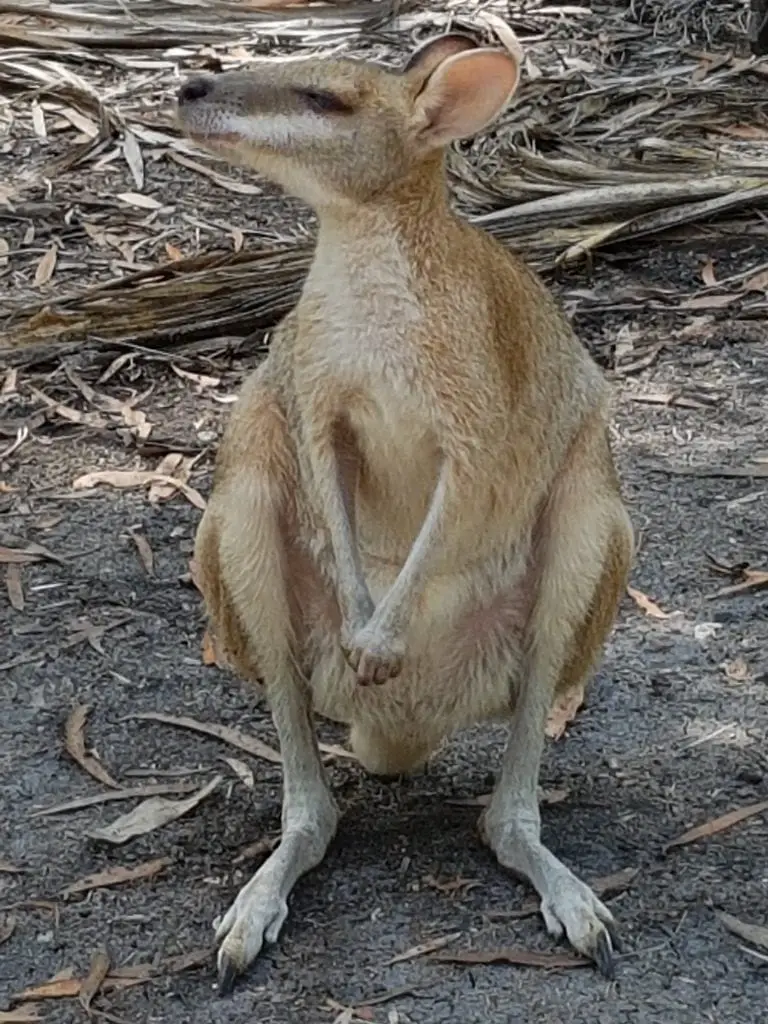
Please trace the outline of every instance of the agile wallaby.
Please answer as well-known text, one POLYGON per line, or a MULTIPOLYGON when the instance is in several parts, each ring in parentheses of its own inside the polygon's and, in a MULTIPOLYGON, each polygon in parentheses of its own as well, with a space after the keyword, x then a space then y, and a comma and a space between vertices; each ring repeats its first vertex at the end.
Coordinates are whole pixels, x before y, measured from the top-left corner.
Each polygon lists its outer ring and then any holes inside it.
POLYGON ((318 753, 312 711, 351 724, 351 747, 368 770, 393 775, 420 766, 445 737, 468 723, 508 717, 512 729, 496 789, 481 819, 481 831, 502 865, 526 877, 539 893, 545 926, 612 973, 615 932, 611 912, 541 843, 537 785, 547 715, 555 697, 582 683, 600 653, 628 575, 633 539, 608 445, 606 384, 540 280, 518 258, 450 212, 444 168, 445 146, 490 124, 518 88, 520 55, 479 46, 453 33, 422 45, 398 74, 364 63, 320 59, 263 63, 242 71, 192 78, 180 89, 177 115, 186 134, 209 149, 256 169, 314 207, 320 222, 315 256, 298 304, 274 333, 269 355, 243 388, 218 455, 213 492, 197 536, 195 556, 214 631, 240 675, 264 681, 284 759, 282 842, 242 890, 218 927, 220 984, 226 990, 268 941, 275 941, 287 915, 287 898, 298 878, 323 859, 339 817, 318 753))

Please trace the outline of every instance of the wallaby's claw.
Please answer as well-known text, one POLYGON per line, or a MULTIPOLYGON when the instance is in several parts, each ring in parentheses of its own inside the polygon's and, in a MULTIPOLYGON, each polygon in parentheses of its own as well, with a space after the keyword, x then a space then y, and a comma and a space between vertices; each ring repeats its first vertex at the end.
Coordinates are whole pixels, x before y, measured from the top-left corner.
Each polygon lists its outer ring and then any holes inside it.
POLYGON ((239 972, 235 964, 226 953, 222 952, 219 957, 218 968, 218 993, 220 997, 227 997, 232 991, 239 972))
POLYGON ((598 935, 594 952, 594 959, 599 973, 609 980, 614 980, 615 976, 615 961, 613 955, 613 944, 611 934, 616 929, 610 929, 602 932, 598 935))

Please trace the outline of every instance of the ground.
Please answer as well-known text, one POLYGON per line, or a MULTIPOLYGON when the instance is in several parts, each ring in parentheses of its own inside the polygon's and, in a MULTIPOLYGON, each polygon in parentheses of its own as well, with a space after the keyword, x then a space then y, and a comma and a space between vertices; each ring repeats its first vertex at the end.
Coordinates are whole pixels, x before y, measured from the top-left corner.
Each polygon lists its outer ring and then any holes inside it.
MULTIPOLYGON (((345 816, 324 864, 297 885, 283 934, 224 1001, 216 993, 211 925, 265 854, 247 848, 277 835, 280 821, 280 766, 219 740, 136 715, 153 712, 226 725, 275 746, 275 735, 261 697, 202 654, 205 616, 188 572, 200 493, 208 494, 216 445, 240 380, 261 357, 255 344, 195 357, 133 351, 100 383, 103 366, 76 354, 6 374, 0 409, 0 556, 8 585, 0 600, 0 1005, 56 976, 83 978, 96 951, 105 950, 113 969, 145 964, 143 984, 121 990, 107 981, 89 1008, 95 1019, 171 1024, 374 1022, 426 1024, 471 1020, 601 1024, 728 1024, 762 1018, 765 1004, 765 930, 747 943, 723 926, 722 912, 756 926, 768 923, 768 817, 757 809, 742 821, 668 849, 686 830, 767 800, 768 594, 757 586, 717 596, 743 578, 742 566, 767 569, 768 332, 761 322, 716 306, 660 304, 659 296, 690 295, 709 281, 752 276, 768 262, 765 233, 714 226, 598 256, 591 268, 549 278, 584 339, 613 382, 616 397, 613 442, 639 545, 631 585, 584 708, 547 752, 542 774, 544 839, 557 855, 589 882, 627 871, 609 900, 625 938, 615 984, 551 958, 542 967, 445 962, 446 953, 557 952, 537 916, 524 913, 531 891, 502 872, 476 838, 477 798, 488 792, 499 763, 503 729, 477 729, 457 737, 417 777, 386 783, 366 776, 354 761, 329 754, 328 768, 345 816), (187 815, 114 847, 89 836, 138 802, 106 802, 44 816, 37 813, 73 799, 109 793, 65 751, 65 724, 80 705, 89 706, 84 743, 121 787, 185 783, 199 788, 219 773, 223 781, 187 815), (147 488, 73 487, 74 480, 94 470, 153 470, 168 452, 188 458, 169 470, 196 490, 149 499, 147 488), (70 884, 113 866, 136 867, 160 857, 168 861, 154 876, 66 896, 70 884), (140 442, 124 402, 134 394, 153 431, 140 442), (435 954, 413 948, 451 937, 435 954), (188 955, 195 962, 183 971, 169 958, 188 955)), ((192 179, 177 206, 201 218, 233 198, 192 179)), ((77 998, 36 1000, 41 1018, 54 1024, 86 1018, 77 998)), ((238 214, 252 235, 293 209, 266 193, 257 219, 238 214)), ((116 271, 106 260, 88 277, 78 257, 58 269, 65 281, 95 282, 116 271)), ((344 732, 320 722, 322 739, 343 745, 344 732)), ((28 298, 22 273, 15 294, 28 298)))

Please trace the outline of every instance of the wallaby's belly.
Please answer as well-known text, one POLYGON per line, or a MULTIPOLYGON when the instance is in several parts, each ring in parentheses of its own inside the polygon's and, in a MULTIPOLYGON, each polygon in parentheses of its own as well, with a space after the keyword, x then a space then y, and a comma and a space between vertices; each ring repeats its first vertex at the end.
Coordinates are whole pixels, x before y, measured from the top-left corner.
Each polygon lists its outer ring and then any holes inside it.
MULTIPOLYGON (((352 725, 352 739, 363 762, 370 770, 400 772, 414 769, 453 731, 474 723, 505 717, 511 711, 519 681, 523 631, 530 603, 523 569, 512 561, 499 572, 499 566, 476 567, 472 572, 439 576, 428 582, 410 627, 403 673, 382 686, 361 687, 343 657, 334 631, 319 623, 313 631, 311 683, 315 708, 321 715, 352 725)), ((399 568, 364 558, 364 568, 374 602, 378 602, 393 582, 399 568)))

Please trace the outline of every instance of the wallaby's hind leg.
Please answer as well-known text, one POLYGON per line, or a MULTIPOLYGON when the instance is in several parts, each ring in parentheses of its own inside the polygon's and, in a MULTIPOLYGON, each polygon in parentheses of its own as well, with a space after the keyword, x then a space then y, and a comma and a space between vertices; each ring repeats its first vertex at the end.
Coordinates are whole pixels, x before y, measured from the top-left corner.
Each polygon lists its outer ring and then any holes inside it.
POLYGON ((317 576, 295 545, 293 502, 298 482, 295 461, 279 406, 272 392, 257 378, 245 387, 219 455, 214 493, 198 530, 196 549, 202 588, 216 632, 229 649, 240 672, 252 676, 258 666, 279 738, 283 761, 282 842, 243 888, 217 928, 220 989, 226 991, 259 952, 264 941, 275 942, 287 915, 287 899, 299 876, 319 864, 336 829, 338 814, 320 758, 312 723, 310 694, 300 669, 304 636, 304 609, 297 604, 296 594, 317 593, 317 576))
POLYGON ((525 673, 520 685, 499 781, 480 823, 485 837, 503 866, 528 879, 541 897, 541 911, 548 931, 556 938, 565 934, 573 947, 596 961, 601 972, 610 977, 614 969, 612 951, 616 944, 615 923, 610 912, 585 885, 541 843, 537 785, 547 719, 555 693, 579 683, 594 664, 613 621, 620 595, 625 585, 632 552, 632 531, 619 499, 575 500, 572 487, 565 517, 552 517, 544 546, 535 606, 528 631, 525 673))

